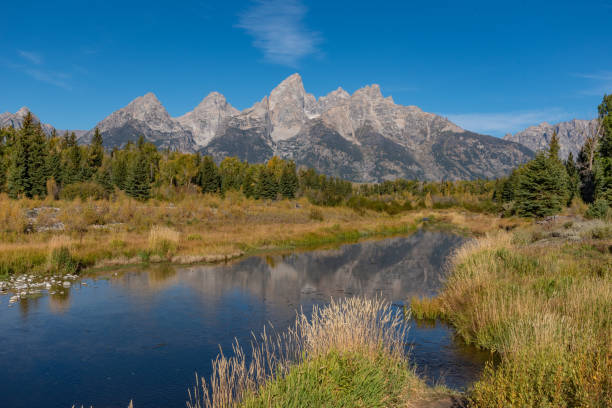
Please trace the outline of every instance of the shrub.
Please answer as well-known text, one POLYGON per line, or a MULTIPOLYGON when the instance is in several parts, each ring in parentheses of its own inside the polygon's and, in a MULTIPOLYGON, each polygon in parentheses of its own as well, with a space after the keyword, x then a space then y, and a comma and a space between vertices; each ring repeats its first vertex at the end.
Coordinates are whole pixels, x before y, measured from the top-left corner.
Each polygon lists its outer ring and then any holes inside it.
POLYGON ((162 256, 171 256, 178 248, 180 237, 180 233, 167 227, 155 226, 150 230, 149 237, 149 246, 152 251, 162 256))
POLYGON ((610 212, 610 206, 606 199, 599 198, 589 206, 587 210, 585 215, 589 218, 597 218, 604 219, 609 216, 610 212))
POLYGON ((72 256, 69 249, 65 246, 61 246, 52 250, 49 256, 48 265, 48 270, 53 273, 70 274, 74 274, 78 272, 79 268, 79 263, 72 256))
POLYGON ((324 217, 323 218, 323 214, 320 209, 316 208, 312 208, 310 211, 309 216, 310 219, 316 221, 323 221, 324 217))
POLYGON ((95 182, 81 182, 70 184, 64 187, 60 193, 60 198, 67 200, 72 200, 79 198, 82 200, 86 200, 90 198, 95 200, 99 200, 108 197, 107 193, 103 186, 95 182))

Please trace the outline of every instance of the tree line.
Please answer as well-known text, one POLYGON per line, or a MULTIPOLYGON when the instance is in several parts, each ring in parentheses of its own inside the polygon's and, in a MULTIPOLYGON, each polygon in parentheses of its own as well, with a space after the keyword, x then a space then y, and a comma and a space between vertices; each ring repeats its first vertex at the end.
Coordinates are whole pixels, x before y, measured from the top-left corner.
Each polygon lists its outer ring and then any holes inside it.
POLYGON ((66 133, 61 137, 55 132, 47 138, 39 123, 33 122, 32 115, 27 114, 20 129, 6 128, 0 130, 0 192, 5 192, 12 198, 42 198, 46 197, 72 199, 77 197, 98 199, 107 198, 115 191, 120 190, 130 196, 143 201, 152 197, 167 198, 178 190, 215 194, 223 194, 232 190, 241 191, 245 196, 260 199, 294 198, 308 190, 313 198, 329 204, 352 191, 352 183, 340 179, 322 175, 311 169, 297 169, 293 161, 273 157, 265 163, 251 164, 230 156, 216 164, 210 156, 169 151, 161 151, 140 137, 136 143, 129 142, 122 148, 104 149, 102 136, 96 127, 90 145, 78 145, 75 133, 66 133))
POLYGON ((475 180, 430 182, 402 179, 377 183, 358 184, 321 174, 311 168, 297 168, 293 161, 273 157, 265 163, 249 163, 229 156, 217 164, 210 156, 158 149, 141 136, 136 143, 129 142, 121 148, 116 147, 109 151, 104 148, 102 136, 96 127, 90 145, 79 145, 74 133, 45 135, 40 124, 33 121, 31 114, 26 116, 20 129, 0 128, 0 192, 5 192, 12 198, 44 198, 49 196, 55 199, 106 199, 119 191, 139 200, 176 198, 179 192, 223 195, 230 191, 238 191, 250 198, 270 200, 305 196, 314 204, 330 206, 345 204, 358 209, 366 208, 392 213, 411 208, 415 197, 420 198, 418 206, 440 208, 461 206, 474 211, 500 212, 505 215, 543 217, 557 213, 578 197, 589 205, 588 214, 597 218, 609 214, 612 201, 612 95, 605 95, 598 109, 598 128, 587 139, 576 160, 571 153, 565 161, 559 159, 559 138, 554 134, 547 150, 536 154, 533 160, 517 168, 507 177, 495 180, 475 180), (477 205, 460 202, 458 197, 479 197, 477 205))
POLYGON ((569 206, 577 196, 585 203, 590 205, 586 215, 602 218, 610 214, 612 203, 612 95, 604 95, 602 103, 598 107, 597 125, 590 136, 588 136, 576 159, 571 152, 564 162, 559 157, 559 140, 556 132, 552 136, 547 150, 536 154, 534 159, 514 170, 509 177, 500 180, 497 184, 494 197, 503 212, 508 215, 516 214, 521 216, 544 217, 559 213, 565 206, 569 206))

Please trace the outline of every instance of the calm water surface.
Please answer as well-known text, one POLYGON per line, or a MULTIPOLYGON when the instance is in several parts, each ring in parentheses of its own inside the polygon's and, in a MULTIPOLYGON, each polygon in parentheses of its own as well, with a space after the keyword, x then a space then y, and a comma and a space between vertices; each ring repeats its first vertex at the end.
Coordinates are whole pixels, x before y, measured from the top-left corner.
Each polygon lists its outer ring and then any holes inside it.
MULTIPOLYGON (((0 407, 70 407, 74 404, 99 407, 125 407, 131 398, 139 408, 184 407, 187 388, 194 384, 194 372, 208 377, 212 360, 217 354, 220 346, 229 351, 234 337, 246 345, 252 332, 259 332, 268 321, 279 330, 292 323, 298 307, 308 312, 314 304, 324 304, 332 297, 381 294, 400 308, 411 295, 431 296, 439 289, 442 272, 449 253, 463 242, 463 238, 445 233, 421 231, 411 236, 346 245, 334 250, 315 251, 282 256, 252 257, 229 265, 182 267, 157 266, 144 269, 123 270, 85 279, 60 295, 45 295, 35 299, 25 299, 12 307, 8 307, 8 296, 0 296, 0 407)), ((432 382, 443 381, 452 388, 463 389, 478 376, 486 356, 455 341, 451 329, 443 325, 421 325, 413 323, 406 344, 412 349, 411 358, 432 382)))

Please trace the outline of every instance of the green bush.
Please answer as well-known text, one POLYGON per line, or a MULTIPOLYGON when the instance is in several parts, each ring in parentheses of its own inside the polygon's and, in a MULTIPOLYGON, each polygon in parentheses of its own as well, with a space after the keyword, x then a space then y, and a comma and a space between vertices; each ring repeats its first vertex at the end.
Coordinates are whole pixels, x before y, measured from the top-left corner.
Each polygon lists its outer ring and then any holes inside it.
POLYGON ((589 218, 598 218, 603 219, 607 217, 610 213, 610 205, 607 200, 601 198, 590 204, 585 215, 589 218))
POLYGON ((405 391, 411 372, 403 362, 394 360, 381 352, 379 356, 370 356, 359 352, 341 353, 332 350, 329 354, 306 361, 290 370, 286 376, 272 380, 259 389, 256 394, 249 395, 239 406, 242 408, 289 407, 389 407, 405 405, 405 391))
POLYGON ((103 186, 95 182, 79 182, 65 186, 60 193, 60 198, 67 200, 74 200, 75 198, 79 198, 83 200, 90 198, 96 200, 97 200, 109 197, 107 193, 103 186))
POLYGON ((68 248, 64 247, 60 247, 53 250, 49 257, 49 271, 56 273, 69 274, 73 274, 78 272, 79 268, 79 263, 72 256, 68 248))

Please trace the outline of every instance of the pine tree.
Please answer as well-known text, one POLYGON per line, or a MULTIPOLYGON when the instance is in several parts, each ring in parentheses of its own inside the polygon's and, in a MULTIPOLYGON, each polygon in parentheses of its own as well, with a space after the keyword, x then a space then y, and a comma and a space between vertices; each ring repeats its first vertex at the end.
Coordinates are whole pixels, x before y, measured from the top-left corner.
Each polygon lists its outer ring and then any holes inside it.
POLYGON ((520 174, 515 195, 517 213, 522 216, 543 217, 556 214, 566 205, 568 197, 567 182, 567 174, 565 168, 559 161, 543 153, 539 153, 532 161, 526 164, 520 174))
POLYGON ((149 166, 145 154, 141 151, 139 151, 129 167, 127 180, 126 181, 126 193, 132 197, 144 201, 150 198, 150 192, 151 188, 149 178, 149 166))
POLYGON ((569 193, 568 200, 568 205, 570 204, 574 197, 578 195, 579 193, 580 176, 579 175, 578 169, 574 160, 572 152, 570 152, 566 161, 565 164, 568 180, 568 189, 569 193))
POLYGON ((595 175, 593 167, 596 151, 596 139, 594 135, 590 135, 586 139, 585 143, 582 147, 577 158, 577 164, 580 180, 579 191, 580 189, 580 196, 585 203, 592 203, 595 199, 595 175))
POLYGON ((293 161, 289 161, 284 167, 282 171, 279 183, 279 190, 281 194, 284 198, 294 198, 297 191, 298 185, 298 179, 296 173, 295 164, 293 161))
POLYGON ((22 196, 26 196, 31 197, 31 192, 30 175, 28 166, 30 163, 29 157, 30 151, 30 145, 34 139, 35 127, 31 113, 28 112, 23 121, 21 129, 16 132, 11 150, 12 150, 10 163, 7 176, 7 189, 10 197, 15 198, 22 196))
POLYGON ((104 151, 102 143, 102 137, 97 127, 96 127, 92 141, 90 145, 86 150, 86 159, 82 165, 81 178, 83 180, 87 180, 91 178, 98 170, 102 164, 104 156, 104 151))
POLYGON ((106 158, 103 162, 94 176, 95 181, 103 187, 107 194, 113 191, 113 186, 114 184, 112 178, 112 169, 110 159, 106 158))
POLYGON ((62 177, 63 173, 62 168, 61 152, 56 150, 51 150, 47 156, 46 165, 47 173, 48 177, 52 178, 59 184, 63 183, 62 177))
POLYGON ((558 136, 556 131, 553 131, 553 134, 550 141, 549 142, 548 150, 549 154, 549 157, 554 159, 559 160, 560 145, 558 136))
POLYGON ((82 157, 81 150, 77 143, 75 134, 73 131, 65 141, 66 143, 66 160, 63 169, 62 180, 65 185, 82 181, 83 174, 81 167, 82 157))
POLYGON ((48 144, 45 136, 40 124, 36 124, 34 127, 32 132, 27 136, 31 138, 29 145, 29 150, 27 167, 28 171, 30 189, 29 196, 33 197, 37 196, 41 198, 45 196, 47 191, 46 184, 48 176, 47 169, 48 144))
POLYGON ((112 155, 111 168, 112 183, 121 190, 125 191, 127 186, 128 167, 127 158, 126 152, 120 152, 115 148, 112 155))
POLYGON ((274 169, 264 165, 261 169, 258 175, 256 186, 256 198, 272 199, 276 199, 278 192, 278 184, 275 176, 274 169))
POLYGON ((604 95, 602 103, 598 107, 599 118, 598 117, 601 128, 601 132, 598 150, 600 157, 612 158, 612 94, 608 95, 604 95))
POLYGON ((598 108, 601 131, 598 147, 598 154, 595 160, 595 200, 606 200, 611 207, 612 205, 612 95, 604 95, 603 101, 598 108))
POLYGON ((21 135, 17 135, 16 139, 11 149, 10 164, 7 173, 7 190, 10 197, 15 199, 25 195, 30 192, 27 166, 27 162, 28 160, 26 147, 24 139, 21 135))
POLYGON ((96 126, 90 147, 90 162, 95 168, 99 168, 102 164, 104 156, 103 140, 98 128, 96 126))
POLYGON ((218 169, 211 156, 204 156, 201 160, 196 179, 197 184, 201 187, 202 193, 215 193, 220 191, 221 187, 221 180, 218 169))

